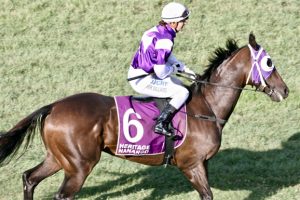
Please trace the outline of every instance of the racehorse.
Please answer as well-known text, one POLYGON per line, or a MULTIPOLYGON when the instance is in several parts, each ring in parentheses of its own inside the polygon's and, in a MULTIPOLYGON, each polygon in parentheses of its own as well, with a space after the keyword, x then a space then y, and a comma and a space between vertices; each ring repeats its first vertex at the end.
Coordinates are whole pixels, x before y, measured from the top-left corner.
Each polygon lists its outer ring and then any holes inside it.
MULTIPOLYGON (((116 105, 113 97, 92 93, 80 93, 55 102, 39 109, 20 121, 11 130, 0 135, 0 162, 4 163, 7 158, 11 158, 16 152, 22 143, 26 141, 25 150, 37 129, 40 131, 47 153, 46 157, 38 166, 23 172, 24 200, 32 200, 35 187, 44 179, 63 169, 65 177, 61 187, 53 199, 74 199, 76 193, 80 191, 85 180, 99 160, 102 152, 108 153, 134 162, 153 166, 162 164, 163 154, 147 156, 120 156, 116 155, 116 147, 118 136, 118 123, 116 105)), ((245 86, 250 85, 259 91, 266 94, 274 101, 279 102, 288 96, 289 90, 274 66, 270 57, 262 47, 256 43, 255 36, 251 33, 249 37, 249 44, 239 48, 235 40, 228 40, 225 48, 216 49, 208 67, 201 76, 197 75, 193 82, 188 88, 192 93, 186 104, 187 124, 187 135, 183 144, 175 149, 171 164, 179 168, 198 192, 201 199, 207 200, 214 199, 208 182, 207 163, 219 150, 221 143, 222 130, 230 116, 245 86)))

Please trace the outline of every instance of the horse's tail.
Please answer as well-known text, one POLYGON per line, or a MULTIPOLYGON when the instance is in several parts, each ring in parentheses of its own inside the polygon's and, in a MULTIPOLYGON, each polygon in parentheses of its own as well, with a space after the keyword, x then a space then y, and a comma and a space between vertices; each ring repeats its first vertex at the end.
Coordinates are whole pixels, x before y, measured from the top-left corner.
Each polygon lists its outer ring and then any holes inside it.
POLYGON ((28 116, 17 123, 12 129, 5 133, 1 133, 0 136, 0 164, 3 164, 3 160, 4 161, 8 158, 10 158, 6 165, 16 153, 20 147, 25 138, 26 138, 26 142, 24 148, 24 152, 28 147, 31 142, 32 142, 33 136, 39 127, 39 129, 41 132, 44 124, 44 121, 46 117, 50 112, 52 108, 52 105, 47 105, 34 112, 28 116))

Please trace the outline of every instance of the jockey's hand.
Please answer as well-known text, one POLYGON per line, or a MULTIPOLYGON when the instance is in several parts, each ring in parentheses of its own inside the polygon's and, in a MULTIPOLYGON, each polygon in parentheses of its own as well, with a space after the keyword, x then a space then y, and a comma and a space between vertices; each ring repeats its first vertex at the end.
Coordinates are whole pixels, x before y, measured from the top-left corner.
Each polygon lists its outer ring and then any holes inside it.
POLYGON ((184 72, 191 78, 195 79, 196 77, 196 76, 195 72, 190 69, 187 67, 186 66, 184 72))

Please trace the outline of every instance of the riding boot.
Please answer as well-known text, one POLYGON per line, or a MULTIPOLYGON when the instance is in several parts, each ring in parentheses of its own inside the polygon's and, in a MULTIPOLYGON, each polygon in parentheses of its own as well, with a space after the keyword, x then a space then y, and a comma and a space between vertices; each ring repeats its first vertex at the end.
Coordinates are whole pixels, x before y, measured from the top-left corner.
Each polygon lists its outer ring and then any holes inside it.
POLYGON ((168 104, 167 104, 165 108, 162 111, 156 122, 156 124, 154 128, 154 132, 158 134, 166 135, 167 136, 171 136, 173 130, 169 128, 169 124, 171 123, 172 119, 175 114, 177 110, 172 105, 168 104))

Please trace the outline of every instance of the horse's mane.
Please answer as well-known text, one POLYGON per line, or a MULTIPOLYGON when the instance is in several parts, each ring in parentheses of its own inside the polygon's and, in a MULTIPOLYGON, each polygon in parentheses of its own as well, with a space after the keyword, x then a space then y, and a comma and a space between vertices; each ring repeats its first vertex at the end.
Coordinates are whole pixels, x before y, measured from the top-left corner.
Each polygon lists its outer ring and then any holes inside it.
POLYGON ((222 62, 232 55, 233 53, 239 49, 239 48, 236 41, 233 39, 228 39, 226 43, 226 47, 224 48, 219 47, 215 50, 213 54, 209 59, 209 63, 206 67, 206 69, 203 74, 203 75, 199 76, 202 77, 199 79, 204 80, 209 80, 210 77, 212 73, 215 70, 222 64, 222 62))

